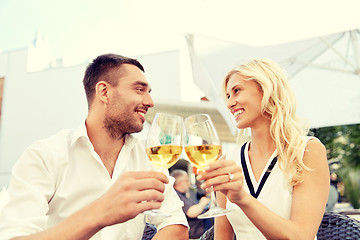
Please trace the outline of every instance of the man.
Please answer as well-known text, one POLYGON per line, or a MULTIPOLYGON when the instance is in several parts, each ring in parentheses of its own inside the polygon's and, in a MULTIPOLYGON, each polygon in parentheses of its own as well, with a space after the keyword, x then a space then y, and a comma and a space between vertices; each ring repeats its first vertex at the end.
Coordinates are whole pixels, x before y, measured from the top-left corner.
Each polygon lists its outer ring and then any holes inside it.
POLYGON ((180 198, 184 203, 183 210, 186 215, 188 222, 190 227, 189 234, 190 239, 196 239, 200 237, 211 225, 211 220, 207 219, 196 219, 200 214, 204 212, 204 210, 207 206, 210 201, 210 199, 206 197, 202 197, 197 204, 191 199, 186 196, 186 194, 190 187, 190 183, 188 175, 185 171, 179 169, 175 169, 171 174, 175 179, 174 188, 180 198))
POLYGON ((88 115, 85 122, 76 129, 63 131, 47 139, 38 141, 29 147, 14 166, 10 185, 8 190, 11 197, 9 204, 3 208, 0 224, 0 239, 107 239, 141 239, 145 224, 143 211, 160 208, 171 216, 166 218, 153 217, 151 223, 157 226, 158 232, 153 239, 188 239, 186 219, 181 208, 182 204, 165 174, 152 171, 144 148, 131 133, 141 132, 145 120, 144 116, 149 108, 155 106, 150 95, 151 88, 144 75, 144 68, 137 60, 113 54, 107 54, 98 57, 87 67, 83 82, 88 102, 88 115))

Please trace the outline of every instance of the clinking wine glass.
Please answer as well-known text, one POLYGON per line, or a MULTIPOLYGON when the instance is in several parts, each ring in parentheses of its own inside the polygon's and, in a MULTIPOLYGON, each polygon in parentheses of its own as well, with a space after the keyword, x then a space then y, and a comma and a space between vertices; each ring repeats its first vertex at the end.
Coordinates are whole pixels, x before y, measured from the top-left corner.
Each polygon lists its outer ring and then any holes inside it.
MULTIPOLYGON (((147 138, 146 143, 146 152, 155 171, 159 171, 164 172, 173 165, 177 162, 182 152, 183 124, 183 118, 179 116, 171 114, 161 113, 156 113, 155 117, 150 127, 147 138)), ((160 215, 165 217, 170 216, 165 213, 161 212, 158 210, 152 210, 144 212, 151 216, 158 216, 160 215)))
MULTIPOLYGON (((185 142, 185 151, 191 163, 200 171, 204 171, 204 167, 212 162, 218 160, 221 155, 221 148, 220 141, 215 128, 210 118, 207 114, 199 114, 190 116, 185 119, 185 127, 186 131, 185 142)), ((211 196, 211 203, 210 207, 208 211, 198 216, 199 219, 215 217, 223 215, 231 211, 219 207, 212 187, 210 194, 211 196)))

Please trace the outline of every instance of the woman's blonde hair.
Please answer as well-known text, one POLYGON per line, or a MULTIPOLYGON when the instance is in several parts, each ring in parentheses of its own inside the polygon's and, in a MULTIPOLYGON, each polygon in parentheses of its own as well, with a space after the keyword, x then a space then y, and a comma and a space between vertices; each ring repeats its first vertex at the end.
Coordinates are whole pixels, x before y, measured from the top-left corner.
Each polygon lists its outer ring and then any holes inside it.
MULTIPOLYGON (((292 185, 295 185, 303 181, 305 172, 311 170, 303 163, 303 154, 306 144, 304 137, 308 132, 307 124, 296 115, 296 102, 295 95, 289 85, 288 79, 285 73, 279 64, 269 59, 263 58, 255 58, 231 70, 225 78, 223 86, 225 95, 228 81, 233 74, 238 74, 242 76, 244 80, 251 80, 256 82, 259 86, 263 94, 261 105, 263 115, 271 120, 270 129, 271 136, 275 143, 278 154, 278 161, 281 167, 289 177, 292 185)), ((239 135, 244 135, 246 131, 242 130, 239 135)), ((243 138, 244 136, 238 137, 243 138)))

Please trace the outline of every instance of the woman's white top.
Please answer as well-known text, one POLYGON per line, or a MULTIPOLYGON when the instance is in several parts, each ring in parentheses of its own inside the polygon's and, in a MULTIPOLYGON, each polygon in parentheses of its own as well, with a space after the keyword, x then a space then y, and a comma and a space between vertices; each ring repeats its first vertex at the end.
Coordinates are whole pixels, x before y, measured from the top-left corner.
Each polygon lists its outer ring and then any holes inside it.
MULTIPOLYGON (((287 176, 280 168, 277 162, 267 179, 257 199, 260 202, 272 211, 286 219, 290 219, 292 203, 293 186, 290 183, 287 176)), ((237 239, 266 239, 263 235, 236 204, 232 203, 227 199, 227 209, 232 210, 232 212, 227 214, 227 217, 232 226, 237 239)), ((269 159, 257 183, 250 164, 248 153, 249 143, 246 143, 244 155, 250 179, 254 188, 255 193, 257 190, 260 182, 273 158, 277 156, 277 152, 276 149, 269 159)), ((240 155, 241 151, 241 145, 231 152, 227 153, 226 159, 236 161, 237 164, 241 166, 241 159, 240 155)), ((244 178, 244 188, 246 192, 250 194, 249 188, 244 178)), ((308 142, 312 137, 307 137, 308 142)))

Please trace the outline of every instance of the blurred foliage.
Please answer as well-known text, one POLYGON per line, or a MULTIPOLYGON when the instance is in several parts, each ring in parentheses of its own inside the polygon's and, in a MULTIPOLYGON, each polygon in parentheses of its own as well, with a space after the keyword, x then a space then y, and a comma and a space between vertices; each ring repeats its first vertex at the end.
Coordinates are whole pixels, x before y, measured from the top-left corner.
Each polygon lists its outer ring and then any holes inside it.
POLYGON ((345 186, 345 196, 355 209, 360 207, 360 123, 355 125, 348 125, 329 127, 314 129, 310 130, 310 135, 313 135, 320 139, 327 149, 327 155, 331 172, 336 172, 345 186))
POLYGON ((315 129, 311 129, 310 134, 315 136, 320 139, 327 149, 327 153, 328 161, 332 162, 337 160, 342 165, 346 164, 347 165, 356 168, 360 168, 360 123, 355 125, 348 125, 329 127, 315 129))
POLYGON ((359 169, 347 167, 343 167, 339 169, 339 175, 344 183, 345 187, 345 195, 347 199, 355 209, 359 209, 360 205, 360 173, 359 169))

